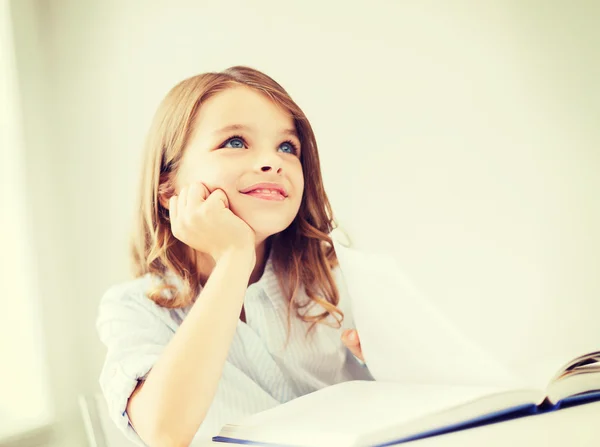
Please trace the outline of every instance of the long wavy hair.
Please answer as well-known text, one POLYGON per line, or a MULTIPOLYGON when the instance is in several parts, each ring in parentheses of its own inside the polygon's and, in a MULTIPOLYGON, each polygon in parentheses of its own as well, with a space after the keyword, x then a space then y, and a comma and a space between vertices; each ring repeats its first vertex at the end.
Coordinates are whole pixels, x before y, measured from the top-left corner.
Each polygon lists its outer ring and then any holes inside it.
POLYGON ((204 101, 223 90, 241 84, 260 92, 285 109, 292 117, 303 149, 300 156, 304 174, 304 193, 298 214, 288 228, 268 239, 273 267, 281 289, 288 301, 288 340, 291 314, 311 324, 306 334, 319 322, 340 328, 344 313, 338 308, 339 294, 332 272, 337 260, 329 234, 335 226, 331 207, 323 186, 316 140, 310 124, 306 116, 281 85, 265 74, 249 67, 235 66, 220 72, 211 72, 197 75, 184 80, 173 87, 161 102, 154 117, 145 143, 139 202, 131 244, 133 270, 136 277, 150 273, 162 279, 157 287, 148 292, 149 298, 159 305, 170 308, 186 307, 194 302, 204 284, 198 273, 188 247, 171 234, 168 210, 161 203, 160 197, 167 198, 174 193, 173 181, 193 129, 198 112, 204 101), (179 286, 175 286, 165 279, 174 274, 180 281, 179 286), (307 314, 314 304, 322 305, 322 312, 307 314), (299 300, 299 292, 303 286, 308 300, 299 300), (328 321, 331 314, 336 323, 328 321))

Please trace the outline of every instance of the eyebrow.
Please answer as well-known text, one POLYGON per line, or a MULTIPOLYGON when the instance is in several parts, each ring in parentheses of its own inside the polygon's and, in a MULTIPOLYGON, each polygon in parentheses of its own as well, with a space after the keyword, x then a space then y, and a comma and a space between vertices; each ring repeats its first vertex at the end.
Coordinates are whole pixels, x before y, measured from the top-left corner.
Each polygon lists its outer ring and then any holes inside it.
MULTIPOLYGON (((244 131, 251 132, 255 129, 249 126, 241 124, 232 124, 234 125, 229 125, 222 128, 214 132, 215 135, 219 135, 230 132, 235 131, 244 131)), ((295 129, 288 129, 281 130, 280 135, 287 135, 292 136, 299 139, 298 134, 295 129)))

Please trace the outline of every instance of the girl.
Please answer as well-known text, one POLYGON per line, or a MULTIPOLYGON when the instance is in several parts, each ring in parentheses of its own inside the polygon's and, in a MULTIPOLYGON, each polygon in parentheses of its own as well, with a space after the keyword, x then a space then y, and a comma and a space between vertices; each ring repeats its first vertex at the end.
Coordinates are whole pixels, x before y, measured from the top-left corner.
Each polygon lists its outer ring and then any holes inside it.
POLYGON ((195 439, 214 436, 224 424, 242 416, 267 409, 343 380, 373 379, 363 365, 358 336, 352 327, 347 300, 340 296, 342 278, 331 243, 332 213, 323 187, 315 138, 306 116, 279 84, 259 71, 245 67, 233 67, 219 73, 205 73, 182 81, 167 94, 157 111, 146 142, 138 216, 133 239, 133 263, 136 279, 110 288, 102 298, 96 329, 108 350, 99 381, 113 420, 136 444, 155 446, 187 446, 195 439))

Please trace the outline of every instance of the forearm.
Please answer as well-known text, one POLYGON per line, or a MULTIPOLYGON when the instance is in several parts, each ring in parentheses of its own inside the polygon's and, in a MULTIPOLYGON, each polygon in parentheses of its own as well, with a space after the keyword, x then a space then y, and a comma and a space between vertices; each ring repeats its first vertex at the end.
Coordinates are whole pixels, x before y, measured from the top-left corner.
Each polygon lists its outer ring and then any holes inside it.
POLYGON ((131 398, 128 408, 130 419, 140 437, 153 447, 167 445, 181 446, 188 445, 201 424, 212 402, 236 328, 249 278, 253 265, 251 256, 245 252, 230 252, 219 259, 201 293, 184 321, 150 372, 145 382, 136 392, 135 399, 131 398))

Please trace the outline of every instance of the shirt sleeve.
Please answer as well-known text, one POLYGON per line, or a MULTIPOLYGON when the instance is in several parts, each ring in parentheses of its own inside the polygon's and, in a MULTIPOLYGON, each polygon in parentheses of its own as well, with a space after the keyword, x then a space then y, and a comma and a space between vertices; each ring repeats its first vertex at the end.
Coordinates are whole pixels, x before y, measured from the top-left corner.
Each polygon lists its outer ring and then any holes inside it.
POLYGON ((136 286, 115 286, 107 291, 101 299, 96 326, 100 339, 107 349, 106 357, 99 379, 101 389, 108 406, 109 416, 129 440, 141 446, 146 445, 135 431, 127 414, 126 409, 128 400, 139 381, 143 381, 174 334, 178 326, 177 322, 173 319, 173 311, 159 306, 149 299, 145 294, 140 280, 133 281, 136 286))

